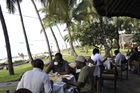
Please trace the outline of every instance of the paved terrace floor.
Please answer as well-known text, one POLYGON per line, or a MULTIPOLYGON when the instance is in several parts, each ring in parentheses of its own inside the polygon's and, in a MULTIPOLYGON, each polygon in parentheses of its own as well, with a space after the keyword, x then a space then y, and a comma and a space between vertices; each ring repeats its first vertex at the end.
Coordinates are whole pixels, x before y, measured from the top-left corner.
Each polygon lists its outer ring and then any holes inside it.
MULTIPOLYGON (((129 72, 129 76, 128 80, 124 79, 122 80, 118 80, 117 83, 116 93, 140 93, 140 75, 133 74, 132 72, 129 72)), ((114 93, 114 85, 113 81, 105 81, 104 84, 103 88, 102 88, 100 93, 114 93)))
MULTIPOLYGON (((132 72, 129 72, 129 79, 127 80, 123 79, 125 80, 118 80, 117 83, 117 88, 116 91, 117 89, 116 93, 140 93, 140 75, 133 74, 132 72)), ((104 88, 103 86, 100 93, 114 93, 113 82, 111 81, 105 81, 104 84, 104 88)), ((16 82, 12 82, 0 83, 0 87, 16 87, 18 83, 18 81, 14 81, 16 82)))

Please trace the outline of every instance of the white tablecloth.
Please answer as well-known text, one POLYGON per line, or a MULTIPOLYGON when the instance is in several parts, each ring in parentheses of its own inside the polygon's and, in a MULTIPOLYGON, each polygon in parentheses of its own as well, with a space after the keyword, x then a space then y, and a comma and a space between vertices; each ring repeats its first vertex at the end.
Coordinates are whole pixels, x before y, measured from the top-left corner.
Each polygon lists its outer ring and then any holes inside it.
POLYGON ((111 63, 113 63, 109 60, 106 60, 103 64, 105 67, 105 69, 110 70, 111 68, 111 63))
MULTIPOLYGON (((66 83, 65 83, 59 80, 61 79, 59 77, 57 81, 59 81, 53 85, 53 92, 51 93, 72 93, 73 89, 74 88, 66 89, 66 83)), ((64 77, 65 77, 71 82, 75 82, 76 81, 74 76, 72 75, 64 75, 64 77)))
POLYGON ((66 83, 62 82, 61 83, 57 83, 53 85, 53 92, 51 93, 64 93, 64 91, 66 87, 66 83))

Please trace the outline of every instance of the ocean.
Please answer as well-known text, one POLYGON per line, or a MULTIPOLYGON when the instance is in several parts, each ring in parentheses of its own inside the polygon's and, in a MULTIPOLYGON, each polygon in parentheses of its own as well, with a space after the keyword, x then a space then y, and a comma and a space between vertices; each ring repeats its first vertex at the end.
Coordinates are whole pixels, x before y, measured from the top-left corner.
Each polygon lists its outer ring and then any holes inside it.
MULTIPOLYGON (((48 52, 47 44, 45 40, 31 40, 33 41, 29 41, 30 49, 30 50, 32 54, 32 55, 41 54, 47 52, 48 52)), ((11 49, 12 57, 14 58, 19 57, 18 53, 23 53, 26 57, 27 55, 27 51, 25 42, 18 42, 14 43, 11 43, 11 49)), ((6 60, 7 58, 7 54, 5 44, 2 46, 0 46, 1 51, 0 54, 0 61, 1 59, 0 63, 2 60, 6 60)), ((59 42, 59 46, 61 50, 66 49, 65 44, 64 46, 64 41, 62 40, 57 41, 59 42)), ((54 42, 52 41, 50 41, 50 45, 51 51, 56 51, 56 46, 54 42)))
MULTIPOLYGON (((33 6, 31 1, 29 0, 24 1, 24 0, 23 1, 21 4, 22 11, 24 24, 30 47, 31 52, 34 56, 34 54, 43 53, 48 51, 47 44, 45 40, 44 34, 40 32, 42 28, 41 26, 35 10, 34 11, 34 6, 33 6)), ((17 57, 19 56, 18 53, 23 53, 24 55, 28 55, 27 54, 26 46, 22 29, 22 27, 19 14, 18 12, 17 5, 16 8, 15 6, 16 10, 14 14, 9 14, 9 13, 6 7, 7 7, 5 2, 4 0, 0 0, 1 5, 2 9, 6 24, 8 32, 10 43, 11 47, 12 57, 17 57)), ((0 60, 5 59, 7 58, 7 54, 6 50, 5 41, 3 33, 3 28, 2 30, 1 21, 0 24, 0 60)), ((59 45, 61 50, 65 49, 65 45, 63 40, 62 39, 56 26, 54 26, 52 27, 56 37, 58 40, 59 45)), ((56 51, 56 46, 54 42, 54 39, 51 32, 49 28, 47 28, 46 31, 49 41, 51 48, 52 51, 56 51)), ((57 24, 63 36, 67 34, 66 27, 66 25, 64 24, 57 24)), ((42 7, 41 3, 37 2, 36 2, 38 9, 42 8, 42 7)), ((43 13, 40 13, 41 18, 45 17, 43 13)), ((69 45, 68 43, 67 45, 69 45)))

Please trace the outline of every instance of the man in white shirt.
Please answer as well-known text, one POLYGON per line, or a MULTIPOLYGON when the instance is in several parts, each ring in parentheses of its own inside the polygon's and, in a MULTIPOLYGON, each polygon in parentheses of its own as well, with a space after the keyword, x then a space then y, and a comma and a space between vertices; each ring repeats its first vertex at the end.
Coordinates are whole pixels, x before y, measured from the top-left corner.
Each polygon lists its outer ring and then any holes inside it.
POLYGON ((94 64, 98 65, 97 66, 102 64, 99 62, 103 62, 104 60, 104 59, 99 53, 99 49, 95 48, 93 51, 93 55, 92 53, 91 58, 94 62, 94 64))
POLYGON ((48 75, 44 72, 42 72, 43 68, 44 68, 44 64, 42 60, 38 59, 37 59, 33 61, 32 64, 34 68, 33 69, 33 70, 28 71, 25 73, 23 75, 19 83, 18 82, 17 90, 21 88, 25 88, 28 89, 34 93, 51 93, 52 91, 51 83, 48 75))
POLYGON ((115 60, 115 64, 121 66, 122 62, 126 61, 126 57, 122 54, 118 51, 120 50, 115 50, 114 53, 116 55, 115 60))

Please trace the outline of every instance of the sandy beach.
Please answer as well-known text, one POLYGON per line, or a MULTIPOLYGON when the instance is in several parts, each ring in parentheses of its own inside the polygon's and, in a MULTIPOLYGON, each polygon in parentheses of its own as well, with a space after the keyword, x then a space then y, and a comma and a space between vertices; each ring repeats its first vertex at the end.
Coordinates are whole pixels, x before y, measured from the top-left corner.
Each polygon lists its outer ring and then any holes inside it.
MULTIPOLYGON (((20 56, 18 56, 12 57, 12 61, 15 62, 13 61, 24 60, 28 60, 29 59, 27 55, 24 55, 24 58, 20 56)), ((32 54, 33 58, 42 57, 47 57, 49 55, 44 53, 43 53, 40 53, 36 54, 32 54)), ((3 58, 5 59, 0 59, 0 63, 7 63, 7 58, 3 58)))

